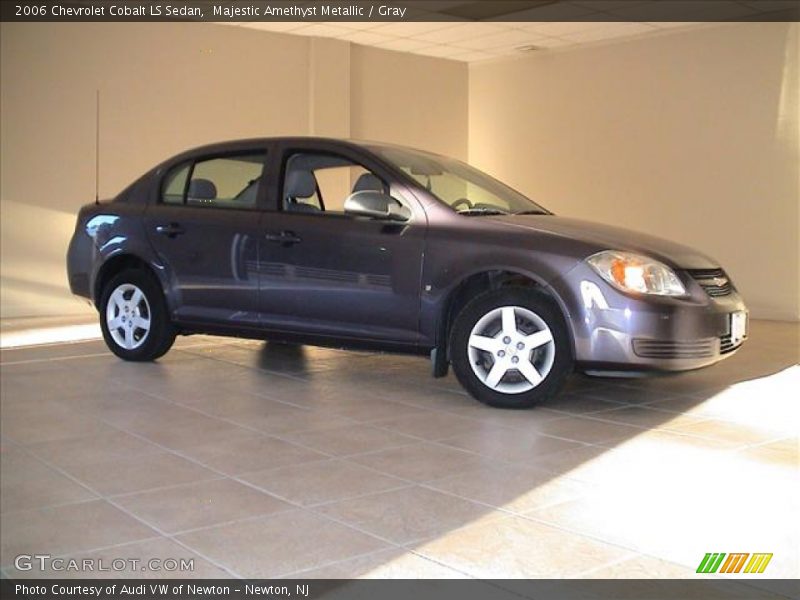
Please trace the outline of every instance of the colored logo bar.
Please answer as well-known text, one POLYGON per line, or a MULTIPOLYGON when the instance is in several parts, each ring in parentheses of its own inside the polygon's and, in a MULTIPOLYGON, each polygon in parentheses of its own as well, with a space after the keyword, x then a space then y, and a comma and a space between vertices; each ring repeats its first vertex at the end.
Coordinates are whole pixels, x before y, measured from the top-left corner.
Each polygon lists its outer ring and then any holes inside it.
POLYGON ((738 573, 742 572, 747 573, 763 573, 774 555, 771 553, 734 553, 729 554, 723 553, 706 553, 696 570, 697 573, 738 573))

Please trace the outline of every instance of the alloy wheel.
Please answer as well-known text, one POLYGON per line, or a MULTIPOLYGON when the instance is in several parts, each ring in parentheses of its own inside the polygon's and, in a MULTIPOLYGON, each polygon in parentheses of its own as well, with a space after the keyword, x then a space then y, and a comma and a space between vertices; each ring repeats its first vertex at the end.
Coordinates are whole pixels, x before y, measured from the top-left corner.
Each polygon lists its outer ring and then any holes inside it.
POLYGON ((555 357, 555 343, 553 334, 545 321, 535 312, 521 306, 503 306, 492 309, 479 319, 470 332, 468 343, 468 354, 471 368, 480 381, 489 388, 500 393, 513 394, 524 393, 538 386, 547 376, 552 368, 555 357))
POLYGON ((129 283, 125 283, 118 286, 110 295, 106 309, 106 323, 109 333, 116 344, 127 350, 136 349, 144 343, 151 329, 151 312, 149 303, 145 295, 139 287, 129 283))

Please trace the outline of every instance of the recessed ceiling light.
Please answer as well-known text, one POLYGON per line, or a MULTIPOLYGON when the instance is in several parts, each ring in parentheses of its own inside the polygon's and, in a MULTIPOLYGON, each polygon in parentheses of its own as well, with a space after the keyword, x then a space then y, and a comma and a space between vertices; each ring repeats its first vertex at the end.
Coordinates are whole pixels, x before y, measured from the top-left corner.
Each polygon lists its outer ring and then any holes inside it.
POLYGON ((524 45, 515 47, 515 51, 519 52, 526 53, 537 51, 543 49, 543 47, 531 44, 524 45))

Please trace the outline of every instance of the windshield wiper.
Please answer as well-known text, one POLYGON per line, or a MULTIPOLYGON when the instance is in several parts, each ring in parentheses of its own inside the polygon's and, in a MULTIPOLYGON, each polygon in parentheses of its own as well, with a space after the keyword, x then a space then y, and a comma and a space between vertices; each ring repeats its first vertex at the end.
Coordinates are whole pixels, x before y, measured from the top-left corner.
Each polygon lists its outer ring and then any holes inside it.
POLYGON ((512 213, 515 215, 544 215, 549 214, 543 211, 537 210, 524 210, 522 211, 512 213))
POLYGON ((475 216, 476 215, 505 215, 512 214, 501 209, 493 208, 471 208, 457 211, 458 214, 475 216))

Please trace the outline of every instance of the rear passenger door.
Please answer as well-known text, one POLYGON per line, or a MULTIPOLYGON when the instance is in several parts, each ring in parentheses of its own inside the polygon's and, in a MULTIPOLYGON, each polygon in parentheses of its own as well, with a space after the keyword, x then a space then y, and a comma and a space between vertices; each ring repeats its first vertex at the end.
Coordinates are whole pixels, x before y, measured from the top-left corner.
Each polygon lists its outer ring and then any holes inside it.
POLYGON ((266 158, 266 149, 255 148, 239 151, 205 155, 175 165, 164 174, 158 200, 148 206, 144 220, 148 238, 158 255, 170 281, 169 287, 175 319, 182 322, 212 323, 236 326, 259 325, 259 279, 258 275, 259 223, 266 158))

